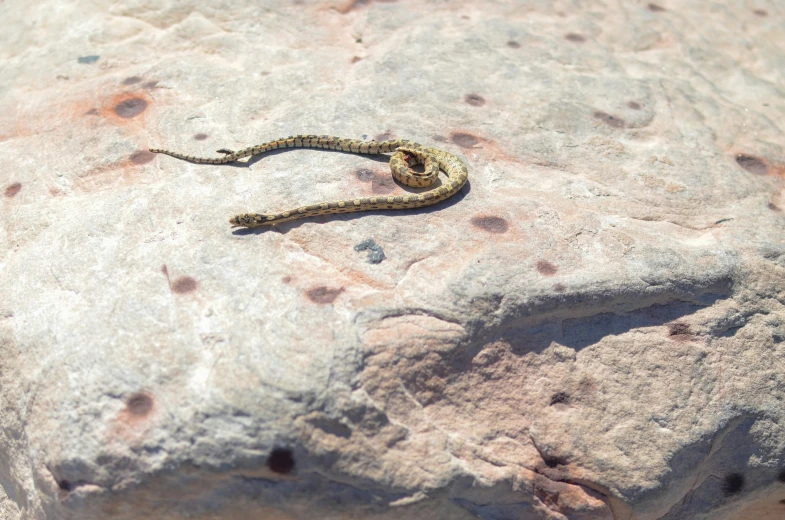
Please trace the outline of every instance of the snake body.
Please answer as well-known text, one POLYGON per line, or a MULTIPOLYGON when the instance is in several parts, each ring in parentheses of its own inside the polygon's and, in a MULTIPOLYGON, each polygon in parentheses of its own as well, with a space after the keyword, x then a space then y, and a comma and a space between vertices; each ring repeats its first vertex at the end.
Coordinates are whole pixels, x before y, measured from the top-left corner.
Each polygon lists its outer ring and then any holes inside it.
POLYGON ((290 148, 312 148, 336 150, 361 154, 378 154, 391 153, 390 166, 393 176, 405 185, 415 187, 429 187, 436 181, 440 170, 446 174, 447 181, 438 187, 421 193, 398 196, 374 196, 319 203, 300 207, 277 213, 248 213, 236 215, 229 220, 232 225, 242 227, 254 227, 271 225, 312 216, 373 210, 417 208, 434 204, 446 199, 458 192, 467 181, 468 173, 466 166, 453 154, 406 140, 366 141, 323 135, 297 135, 267 142, 238 151, 223 149, 216 151, 225 155, 215 158, 205 158, 186 155, 163 149, 150 149, 151 152, 164 154, 191 162, 207 164, 224 164, 272 150, 290 148), (417 164, 424 165, 424 172, 416 172, 410 167, 417 164))

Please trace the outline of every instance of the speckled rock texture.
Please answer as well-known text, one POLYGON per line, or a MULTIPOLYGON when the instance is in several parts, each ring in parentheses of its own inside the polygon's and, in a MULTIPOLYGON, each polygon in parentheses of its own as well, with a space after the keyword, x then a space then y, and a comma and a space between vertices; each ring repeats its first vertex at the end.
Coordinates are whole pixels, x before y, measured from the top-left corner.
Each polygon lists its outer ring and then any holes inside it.
POLYGON ((185 519, 572 520, 779 519, 785 509, 785 11, 774 1, 540 2, 411 1, 75 2, 0 2, 0 201, 0 520, 185 519), (391 180, 386 158, 313 150, 275 152, 237 165, 197 165, 147 152, 151 146, 210 156, 300 132, 369 139, 405 138, 457 154, 469 166, 469 183, 457 196, 432 208, 313 218, 255 231, 232 229, 227 219, 239 212, 281 210, 331 199, 412 192, 391 180))

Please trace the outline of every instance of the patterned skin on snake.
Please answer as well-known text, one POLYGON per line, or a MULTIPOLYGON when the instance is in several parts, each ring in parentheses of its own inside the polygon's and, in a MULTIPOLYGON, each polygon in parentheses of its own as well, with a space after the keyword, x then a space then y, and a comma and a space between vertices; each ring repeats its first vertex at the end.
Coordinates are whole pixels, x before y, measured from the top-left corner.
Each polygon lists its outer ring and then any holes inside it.
POLYGON ((436 181, 440 170, 446 174, 448 181, 437 188, 417 194, 398 196, 386 196, 366 197, 314 204, 276 213, 263 214, 251 213, 240 214, 229 219, 233 227, 250 227, 267 226, 313 216, 374 210, 418 208, 435 204, 450 197, 459 191, 467 181, 468 173, 466 166, 455 155, 406 140, 365 141, 322 135, 297 135, 264 143, 238 151, 223 149, 217 151, 225 156, 214 158, 204 158, 186 155, 163 149, 149 149, 154 153, 160 153, 191 162, 205 164, 224 164, 272 150, 288 148, 320 148, 362 154, 376 154, 391 153, 390 166, 393 176, 403 184, 413 187, 429 187, 436 181), (416 172, 410 167, 417 164, 424 164, 424 172, 416 172))

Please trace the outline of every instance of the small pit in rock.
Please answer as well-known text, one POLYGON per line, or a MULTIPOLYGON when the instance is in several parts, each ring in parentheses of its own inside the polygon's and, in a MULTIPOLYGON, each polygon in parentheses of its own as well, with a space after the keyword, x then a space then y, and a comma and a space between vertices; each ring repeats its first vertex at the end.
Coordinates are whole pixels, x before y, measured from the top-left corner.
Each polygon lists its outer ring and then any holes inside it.
POLYGON ((156 155, 151 152, 147 150, 139 150, 135 152, 130 156, 131 163, 139 165, 144 164, 151 162, 156 155))
POLYGON ((452 134, 452 141, 457 145, 463 148, 472 148, 479 142, 477 138, 471 134, 458 132, 452 134))
POLYGON ((553 394, 550 401, 550 405, 552 406, 556 404, 567 404, 570 399, 570 395, 565 392, 558 392, 553 394))
POLYGON ((537 271, 544 276, 552 276, 557 273, 558 269, 554 264, 545 260, 541 260, 537 262, 536 267, 537 271))
POLYGON ((478 216, 471 219, 471 224, 478 228, 491 233, 498 234, 505 233, 509 227, 507 221, 501 217, 491 216, 478 216))
POLYGON ((193 291, 197 288, 198 284, 194 278, 187 276, 180 276, 171 286, 172 291, 178 294, 184 294, 189 293, 193 291))
POLYGON ((116 104, 114 111, 119 117, 126 118, 132 118, 142 113, 147 108, 148 104, 144 99, 138 98, 131 98, 116 104))
POLYGON ((5 192, 5 196, 9 198, 11 198, 17 195, 20 191, 22 187, 21 183, 15 182, 17 183, 13 183, 6 187, 5 192))
POLYGON ((742 473, 732 473, 725 476, 723 484, 723 490, 726 495, 731 495, 735 494, 739 492, 743 489, 745 483, 745 479, 742 473))
POLYGON ((472 106, 479 107, 485 105, 486 103, 485 99, 481 96, 477 94, 471 94, 465 95, 464 101, 468 104, 472 106))
POLYGON ((330 304, 343 292, 344 288, 331 288, 324 286, 318 286, 307 291, 306 294, 311 301, 318 304, 330 304))
POLYGON ((736 158, 737 164, 747 171, 756 175, 766 175, 768 172, 768 168, 764 161, 754 156, 742 154, 739 154, 736 158))
POLYGON ((671 339, 678 341, 688 341, 693 339, 694 334, 689 324, 676 322, 668 325, 668 334, 671 339))
POLYGON ((126 408, 131 415, 137 417, 143 417, 150 413, 153 406, 153 401, 151 397, 144 393, 136 393, 131 395, 126 402, 126 408))
POLYGON ((289 474, 294 470, 295 462, 293 453, 290 449, 282 448, 277 448, 273 450, 268 458, 267 463, 268 468, 273 472, 279 474, 289 474))
POLYGON ((601 111, 597 111, 593 114, 596 119, 598 119, 602 121, 609 126, 615 128, 623 128, 627 125, 624 120, 615 116, 606 113, 601 111))

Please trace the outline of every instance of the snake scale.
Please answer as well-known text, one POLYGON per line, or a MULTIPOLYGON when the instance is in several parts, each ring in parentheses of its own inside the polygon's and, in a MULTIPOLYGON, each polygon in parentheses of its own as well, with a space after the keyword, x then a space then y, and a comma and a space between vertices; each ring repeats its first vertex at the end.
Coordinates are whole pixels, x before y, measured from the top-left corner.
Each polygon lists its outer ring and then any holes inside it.
POLYGON ((446 199, 458 192, 467 181, 468 173, 466 166, 454 155, 437 149, 427 147, 411 141, 400 139, 381 141, 364 141, 324 135, 297 135, 271 141, 237 151, 225 149, 216 151, 225 155, 215 158, 204 158, 186 155, 163 149, 149 149, 154 153, 164 154, 190 162, 208 164, 224 164, 272 150, 290 148, 313 148, 335 150, 363 154, 378 154, 391 153, 390 166, 393 176, 403 184, 413 187, 429 187, 436 181, 440 170, 446 174, 448 181, 438 187, 421 193, 399 196, 380 196, 356 198, 308 205, 277 213, 247 213, 234 216, 229 220, 233 227, 254 227, 271 225, 312 216, 373 210, 417 208, 434 204, 446 199), (416 172, 411 167, 418 164, 423 164, 424 172, 416 172))

